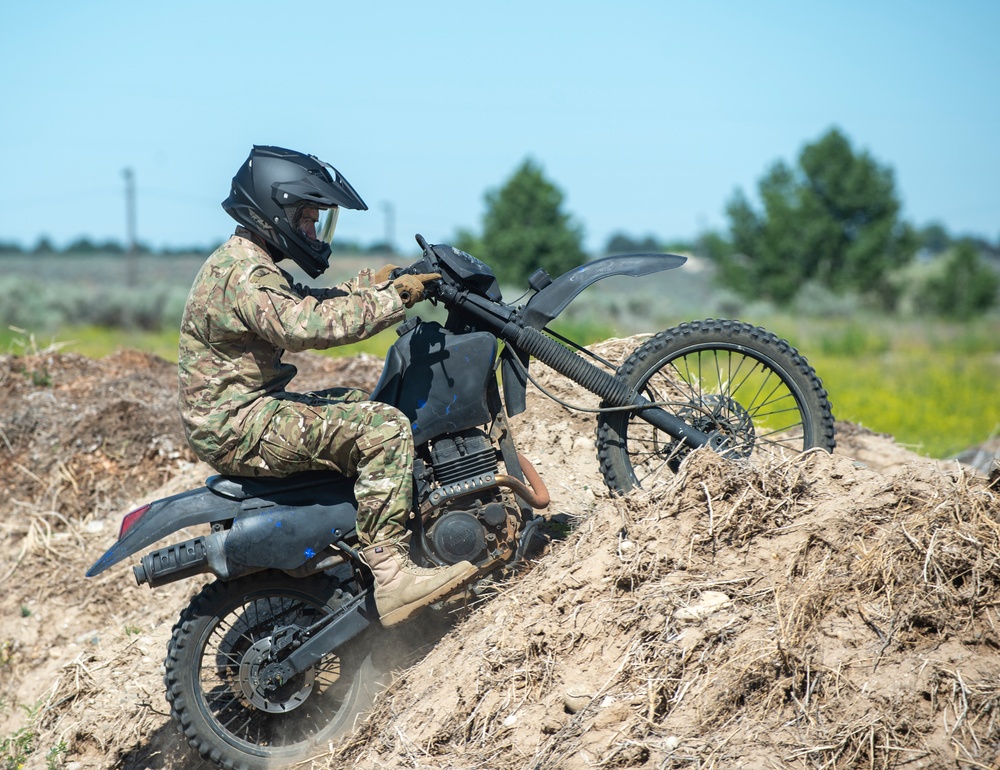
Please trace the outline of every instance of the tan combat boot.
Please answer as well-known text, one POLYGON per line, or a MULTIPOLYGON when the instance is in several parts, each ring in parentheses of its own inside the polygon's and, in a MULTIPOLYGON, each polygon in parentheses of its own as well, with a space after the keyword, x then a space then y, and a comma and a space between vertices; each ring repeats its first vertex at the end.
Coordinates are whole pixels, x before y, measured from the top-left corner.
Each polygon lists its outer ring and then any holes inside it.
POLYGON ((444 597, 477 574, 477 568, 467 560, 447 567, 429 568, 419 567, 410 560, 405 543, 380 543, 363 549, 362 553, 375 578, 375 600, 383 626, 390 626, 407 619, 416 611, 444 597))

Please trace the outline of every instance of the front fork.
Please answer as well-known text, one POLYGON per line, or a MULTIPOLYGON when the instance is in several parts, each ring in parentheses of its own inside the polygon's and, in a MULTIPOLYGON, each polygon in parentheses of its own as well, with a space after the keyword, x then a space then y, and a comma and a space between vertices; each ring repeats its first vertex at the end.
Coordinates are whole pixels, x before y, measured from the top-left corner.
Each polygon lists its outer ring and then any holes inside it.
POLYGON ((612 407, 634 407, 638 417, 692 448, 708 445, 721 447, 724 440, 722 436, 706 433, 688 424, 678 417, 655 405, 643 396, 634 392, 613 375, 599 368, 582 357, 531 327, 521 327, 513 336, 515 346, 533 356, 573 381, 599 396, 612 407))

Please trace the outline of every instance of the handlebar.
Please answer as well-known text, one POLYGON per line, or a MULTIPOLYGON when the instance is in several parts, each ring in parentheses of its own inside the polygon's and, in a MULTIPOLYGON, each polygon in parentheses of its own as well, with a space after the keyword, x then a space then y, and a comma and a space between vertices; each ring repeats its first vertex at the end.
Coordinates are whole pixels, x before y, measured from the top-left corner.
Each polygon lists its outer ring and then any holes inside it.
POLYGON ((422 235, 418 233, 414 236, 417 242, 421 247, 423 251, 422 258, 404 267, 398 267, 390 272, 390 278, 394 280, 400 276, 405 274, 416 275, 437 272, 441 272, 438 265, 438 261, 433 251, 431 246, 422 235))
MULTIPOLYGON (((416 261, 404 267, 398 267, 389 272, 389 278, 394 281, 403 275, 421 275, 431 273, 440 273, 439 261, 431 246, 422 235, 418 233, 414 237, 423 250, 423 256, 416 261)), ((424 284, 424 297, 433 302, 439 295, 439 281, 432 281, 424 284)), ((396 288, 405 304, 409 302, 409 292, 396 288)))

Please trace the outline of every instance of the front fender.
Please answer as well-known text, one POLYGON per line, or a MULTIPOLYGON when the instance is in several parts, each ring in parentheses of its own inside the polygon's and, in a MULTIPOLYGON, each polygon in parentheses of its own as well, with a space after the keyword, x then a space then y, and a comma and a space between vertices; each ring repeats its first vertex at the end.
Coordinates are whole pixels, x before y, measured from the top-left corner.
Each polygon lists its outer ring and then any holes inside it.
POLYGON ((566 272, 529 299, 521 314, 521 321, 526 325, 542 331, 548 322, 560 314, 579 293, 599 280, 616 275, 638 277, 678 267, 686 262, 687 258, 679 255, 642 253, 625 255, 610 256, 590 262, 566 272))
MULTIPOLYGON (((669 254, 632 254, 606 257, 583 265, 565 273, 530 298, 521 312, 521 320, 523 324, 541 331, 552 319, 559 315, 578 294, 598 280, 616 275, 637 277, 678 267, 687 261, 686 257, 669 254)), ((520 351, 513 351, 511 346, 505 346, 502 364, 504 399, 508 415, 513 416, 526 411, 526 373, 529 362, 528 356, 520 351)))

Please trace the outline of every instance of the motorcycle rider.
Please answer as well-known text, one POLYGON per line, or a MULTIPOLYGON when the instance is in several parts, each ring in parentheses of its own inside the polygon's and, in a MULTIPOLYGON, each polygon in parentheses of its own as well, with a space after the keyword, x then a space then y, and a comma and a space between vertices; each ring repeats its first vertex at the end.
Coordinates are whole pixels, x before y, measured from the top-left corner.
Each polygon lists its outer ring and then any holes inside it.
POLYGON ((340 208, 367 210, 366 204, 339 171, 316 157, 278 147, 256 145, 232 181, 230 195, 221 205, 239 223, 234 235, 210 256, 196 277, 185 306, 179 342, 180 409, 188 441, 196 455, 224 475, 282 476, 306 470, 331 469, 356 478, 357 524, 363 556, 374 574, 376 603, 383 626, 398 623, 472 578, 477 569, 468 561, 437 569, 420 568, 409 559, 406 523, 412 504, 413 437, 408 419, 396 407, 368 400, 364 391, 339 388, 304 394, 286 390, 297 369, 280 361, 284 350, 324 349, 365 339, 404 319, 405 309, 424 299, 425 285, 441 275, 402 276, 391 282, 389 264, 374 273, 364 268, 355 279, 326 290, 297 285, 276 263, 288 257, 314 279, 329 267, 330 243, 340 208))

